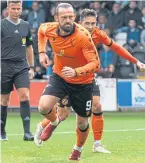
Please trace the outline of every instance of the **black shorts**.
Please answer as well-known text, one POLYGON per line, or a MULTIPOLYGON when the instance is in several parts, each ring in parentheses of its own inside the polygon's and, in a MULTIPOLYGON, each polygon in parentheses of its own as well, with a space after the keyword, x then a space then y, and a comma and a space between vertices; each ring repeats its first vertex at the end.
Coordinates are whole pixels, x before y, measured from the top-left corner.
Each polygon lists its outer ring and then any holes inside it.
MULTIPOLYGON (((52 95, 58 97, 59 97, 62 101, 64 97, 68 96, 71 104, 74 110, 79 116, 84 117, 89 117, 91 116, 92 100, 92 88, 93 84, 72 84, 68 83, 59 76, 57 74, 53 74, 50 78, 49 82, 44 91, 43 95, 52 95)), ((67 104, 67 102, 65 99, 64 103, 67 104)))
MULTIPOLYGON (((66 96, 61 99, 60 100, 58 103, 58 106, 62 108, 67 107, 72 107, 70 100, 68 96, 66 96)), ((94 80, 93 83, 93 96, 100 96, 100 91, 98 83, 94 80)))
POLYGON ((1 65, 1 94, 9 94, 12 90, 13 92, 13 85, 17 88, 15 89, 22 88, 29 88, 30 86, 29 71, 28 73, 29 69, 22 63, 19 63, 15 62, 17 63, 11 62, 10 61, 4 62, 2 60, 1 65))
POLYGON ((100 90, 98 84, 94 79, 93 81, 93 96, 100 96, 100 90))

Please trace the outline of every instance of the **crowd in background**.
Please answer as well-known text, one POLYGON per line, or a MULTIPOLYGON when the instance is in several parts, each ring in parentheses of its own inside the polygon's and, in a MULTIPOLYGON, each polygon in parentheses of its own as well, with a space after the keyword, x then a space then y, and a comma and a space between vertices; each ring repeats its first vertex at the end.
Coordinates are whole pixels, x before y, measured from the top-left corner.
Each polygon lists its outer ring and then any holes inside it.
MULTIPOLYGON (((78 22, 80 13, 84 8, 88 8, 96 10, 97 15, 97 25, 103 30, 115 41, 126 48, 131 54, 140 60, 145 64, 145 1, 118 1, 120 0, 112 1, 91 1, 79 1, 67 2, 72 4, 75 9, 76 15, 76 22, 78 22)), ((35 79, 40 79, 47 78, 52 73, 53 59, 53 53, 51 47, 48 42, 47 53, 51 61, 51 67, 50 65, 46 71, 39 63, 39 58, 37 42, 37 31, 41 23, 48 22, 53 22, 54 20, 55 9, 58 3, 63 1, 35 1, 23 1, 23 8, 22 19, 23 19, 29 22, 34 42, 35 66, 35 79)), ((98 49, 100 57, 101 63, 101 71, 97 75, 98 77, 109 78, 107 77, 126 78, 135 78, 139 75, 145 75, 145 74, 139 74, 139 73, 135 65, 126 60, 125 60, 117 55, 106 46, 104 45, 99 45, 98 49)), ((6 2, 2 1, 1 4, 2 13, 1 15, 2 19, 7 17, 6 2)))

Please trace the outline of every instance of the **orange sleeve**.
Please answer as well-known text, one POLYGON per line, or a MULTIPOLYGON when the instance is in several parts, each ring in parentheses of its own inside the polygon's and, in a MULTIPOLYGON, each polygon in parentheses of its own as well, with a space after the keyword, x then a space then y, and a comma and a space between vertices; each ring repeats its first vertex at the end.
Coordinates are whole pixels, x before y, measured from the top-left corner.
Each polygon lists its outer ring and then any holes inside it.
POLYGON ((46 53, 47 38, 45 35, 45 33, 47 29, 47 25, 45 24, 43 24, 39 27, 38 32, 38 49, 39 53, 42 52, 46 53))
POLYGON ((109 46, 111 44, 112 40, 103 30, 98 29, 100 41, 101 43, 107 45, 105 46, 109 46))
POLYGON ((112 40, 112 39, 108 37, 106 33, 102 30, 100 30, 99 33, 100 35, 100 39, 101 43, 106 44, 104 45, 110 46, 111 51, 112 50, 117 54, 125 59, 129 60, 131 62, 136 64, 137 63, 137 59, 132 56, 127 50, 118 44, 113 41, 112 40))
POLYGON ((87 40, 83 39, 81 45, 82 43, 82 48, 83 54, 88 63, 85 66, 79 67, 75 69, 78 76, 85 75, 85 74, 95 72, 100 70, 100 62, 97 51, 95 48, 94 44, 92 43, 92 39, 90 42, 88 38, 85 39, 87 40))
POLYGON ((113 41, 111 46, 110 47, 111 51, 112 50, 117 54, 123 58, 128 60, 133 63, 136 64, 138 60, 134 57, 124 48, 118 44, 114 42, 113 41))

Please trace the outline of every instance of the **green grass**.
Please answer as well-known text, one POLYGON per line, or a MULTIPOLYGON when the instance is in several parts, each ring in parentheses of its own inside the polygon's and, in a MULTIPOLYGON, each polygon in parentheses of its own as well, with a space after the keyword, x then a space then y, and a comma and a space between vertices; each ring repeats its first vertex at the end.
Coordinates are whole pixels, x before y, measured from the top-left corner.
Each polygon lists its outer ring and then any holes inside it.
MULTIPOLYGON (((145 131, 137 131, 133 130, 117 132, 118 131, 109 131, 111 130, 134 129, 141 128, 145 128, 145 113, 137 113, 126 112, 124 113, 104 113, 105 125, 105 130, 104 135, 102 141, 106 148, 110 150, 113 153, 110 155, 106 154, 92 153, 92 148, 93 140, 92 133, 90 133, 86 144, 85 144, 82 156, 80 163, 145 163, 145 131)), ((37 148, 33 142, 25 142, 21 139, 23 139, 23 135, 11 135, 14 134, 23 134, 22 123, 18 113, 9 113, 7 125, 7 131, 9 140, 1 143, 2 149, 2 163, 29 163, 27 162, 36 163, 69 163, 68 158, 76 139, 75 134, 75 126, 76 128, 75 120, 75 116, 71 115, 65 122, 61 123, 59 127, 57 128, 56 132, 49 141, 45 142, 41 148, 37 148), (65 132, 67 131, 74 132, 71 134, 60 134, 60 132, 65 132)), ((35 133, 36 125, 43 117, 37 113, 32 113, 32 131, 35 133)))

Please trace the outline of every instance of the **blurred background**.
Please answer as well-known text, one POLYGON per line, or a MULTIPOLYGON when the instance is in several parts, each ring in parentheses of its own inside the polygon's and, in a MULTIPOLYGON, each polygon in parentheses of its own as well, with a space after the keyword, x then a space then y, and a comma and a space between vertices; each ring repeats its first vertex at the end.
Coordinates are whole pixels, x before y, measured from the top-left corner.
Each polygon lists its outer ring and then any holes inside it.
MULTIPOLYGON (((76 15, 77 15, 76 22, 80 21, 79 20, 80 11, 85 8, 89 8, 94 9, 97 13, 97 25, 103 30, 115 41, 124 47, 134 56, 142 62, 145 63, 145 1, 128 1, 130 0, 122 1, 117 0, 115 1, 92 1, 88 0, 86 1, 79 1, 67 2, 72 4, 75 9, 76 15)), ((142 81, 145 81, 145 72, 140 72, 135 65, 117 55, 107 47, 103 45, 99 45, 97 48, 100 56, 101 64, 101 69, 100 73, 96 74, 96 78, 99 79, 101 85, 102 81, 109 82, 115 83, 114 85, 116 93, 115 93, 117 106, 123 106, 128 107, 132 106, 134 96, 132 94, 133 83, 135 84, 135 88, 139 91, 144 94, 136 97, 139 98, 137 104, 145 109, 145 83, 142 81), (125 101, 124 95, 127 95, 126 102, 125 101), (122 93, 122 89, 127 93, 122 93), (138 84, 141 86, 139 88, 138 84)), ((35 80, 31 83, 37 85, 37 83, 47 85, 42 82, 42 80, 47 80, 52 73, 53 59, 53 53, 51 47, 48 42, 47 53, 50 59, 52 64, 46 69, 42 67, 39 62, 39 58, 37 42, 37 32, 39 27, 41 23, 48 22, 54 22, 55 7, 61 2, 66 2, 68 1, 35 1, 23 1, 23 8, 22 19, 29 22, 34 42, 35 66, 35 80)), ((7 17, 6 5, 6 1, 1 1, 1 15, 2 19, 7 17)), ((32 94, 32 101, 38 101, 33 96, 32 94)), ((15 107, 14 101, 18 101, 13 99, 13 104, 10 105, 15 107)), ((42 92, 42 88, 38 91, 42 92)), ((141 94, 136 92, 135 92, 135 94, 141 94)), ((41 93, 38 93, 39 97, 41 93)), ((103 94, 102 97, 104 99, 103 94)))

